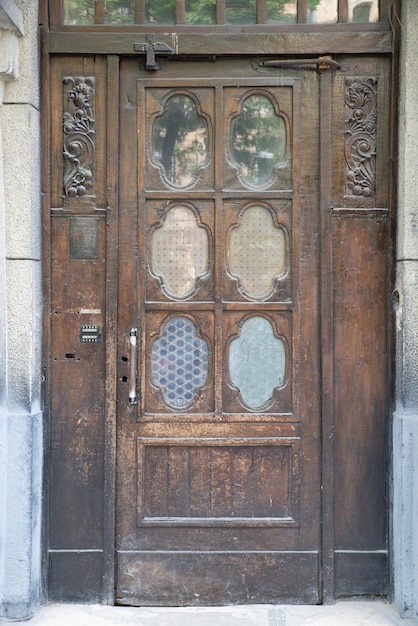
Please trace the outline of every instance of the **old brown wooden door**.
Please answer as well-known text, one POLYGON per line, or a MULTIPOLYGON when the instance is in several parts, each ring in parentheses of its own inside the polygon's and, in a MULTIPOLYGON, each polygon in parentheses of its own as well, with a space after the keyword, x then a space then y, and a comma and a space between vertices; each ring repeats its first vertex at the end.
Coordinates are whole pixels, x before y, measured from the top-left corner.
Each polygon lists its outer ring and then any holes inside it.
POLYGON ((316 71, 263 67, 256 58, 196 62, 160 61, 160 72, 140 71, 137 59, 122 60, 120 77, 119 336, 117 524, 117 604, 209 604, 288 601, 320 601, 320 466, 319 252, 319 77, 316 71))

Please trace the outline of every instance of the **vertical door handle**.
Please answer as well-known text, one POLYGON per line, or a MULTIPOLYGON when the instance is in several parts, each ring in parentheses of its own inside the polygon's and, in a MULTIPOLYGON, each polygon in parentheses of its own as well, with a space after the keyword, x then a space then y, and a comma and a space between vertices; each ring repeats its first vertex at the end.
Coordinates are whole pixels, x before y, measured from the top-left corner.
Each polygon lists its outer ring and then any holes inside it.
POLYGON ((129 335, 130 341, 130 355, 129 378, 129 405, 137 404, 137 369, 136 365, 137 361, 137 328, 132 328, 129 335))

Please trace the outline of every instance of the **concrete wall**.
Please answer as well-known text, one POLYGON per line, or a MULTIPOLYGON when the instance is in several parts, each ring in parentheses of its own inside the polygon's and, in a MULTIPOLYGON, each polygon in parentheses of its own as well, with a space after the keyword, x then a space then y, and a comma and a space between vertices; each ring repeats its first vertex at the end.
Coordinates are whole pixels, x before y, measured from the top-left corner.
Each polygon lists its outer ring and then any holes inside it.
POLYGON ((42 448, 42 420, 40 396, 41 347, 41 267, 40 168, 38 25, 38 3, 34 0, 0 0, 0 163, 0 466, 0 616, 17 619, 30 615, 39 602, 41 561, 40 543, 42 448))
POLYGON ((418 613, 418 178, 417 174, 418 154, 418 3, 414 0, 402 0, 402 16, 399 109, 399 154, 398 209, 397 276, 397 289, 399 296, 397 307, 396 409, 393 424, 393 497, 393 549, 395 601, 404 617, 416 617, 418 613))

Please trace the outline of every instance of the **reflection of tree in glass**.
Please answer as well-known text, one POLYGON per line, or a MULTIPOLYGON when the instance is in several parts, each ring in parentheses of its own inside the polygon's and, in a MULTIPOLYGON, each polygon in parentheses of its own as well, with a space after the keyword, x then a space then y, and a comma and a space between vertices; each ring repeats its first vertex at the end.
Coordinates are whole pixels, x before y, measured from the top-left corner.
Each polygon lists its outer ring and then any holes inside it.
POLYGON ((271 180, 274 169, 285 158, 286 140, 285 125, 283 119, 277 116, 270 99, 262 95, 254 95, 248 97, 242 106, 241 112, 233 121, 231 125, 230 140, 231 154, 240 169, 243 179, 248 183, 257 186, 263 185, 271 180))
POLYGON ((133 23, 134 19, 134 8, 135 4, 134 0, 106 0, 105 5, 105 22, 115 24, 126 24, 133 23))
MULTIPOLYGON (((208 25, 216 23, 216 8, 217 0, 185 0, 186 18, 186 23, 194 25, 208 25)), ((64 0, 64 24, 93 24, 95 20, 95 0, 64 0)), ((145 0, 145 22, 152 24, 176 24, 176 0, 145 0)), ((256 0, 226 0, 226 22, 230 24, 255 24, 257 20, 256 0)), ((134 19, 134 0, 105 0, 105 22, 111 24, 124 24, 132 23, 134 19)), ((292 0, 267 0, 267 22, 295 21, 295 12, 292 8, 292 0)), ((321 0, 307 0, 307 7, 312 11, 317 7, 321 0)))
POLYGON ((198 114, 195 103, 189 96, 178 95, 169 97, 166 103, 163 114, 154 121, 153 130, 153 151, 154 157, 164 168, 166 179, 177 187, 185 187, 192 183, 198 169, 203 165, 207 158, 207 138, 208 130, 206 120, 198 114))

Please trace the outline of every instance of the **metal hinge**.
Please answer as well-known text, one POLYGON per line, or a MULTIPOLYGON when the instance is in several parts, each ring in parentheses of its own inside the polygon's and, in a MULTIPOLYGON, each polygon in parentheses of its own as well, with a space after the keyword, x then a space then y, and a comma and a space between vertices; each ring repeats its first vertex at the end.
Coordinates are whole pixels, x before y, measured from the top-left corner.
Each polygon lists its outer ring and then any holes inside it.
POLYGON ((156 41, 154 34, 147 34, 145 43, 138 43, 134 44, 134 52, 142 52, 146 54, 146 59, 145 66, 147 70, 155 71, 160 69, 156 61, 156 54, 170 55, 174 54, 174 50, 166 43, 156 41))
POLYGON ((276 59, 263 61, 259 64, 265 67, 294 67, 313 66, 317 66, 319 70, 338 69, 344 69, 341 64, 336 61, 330 56, 325 55, 315 58, 291 59, 276 59))

